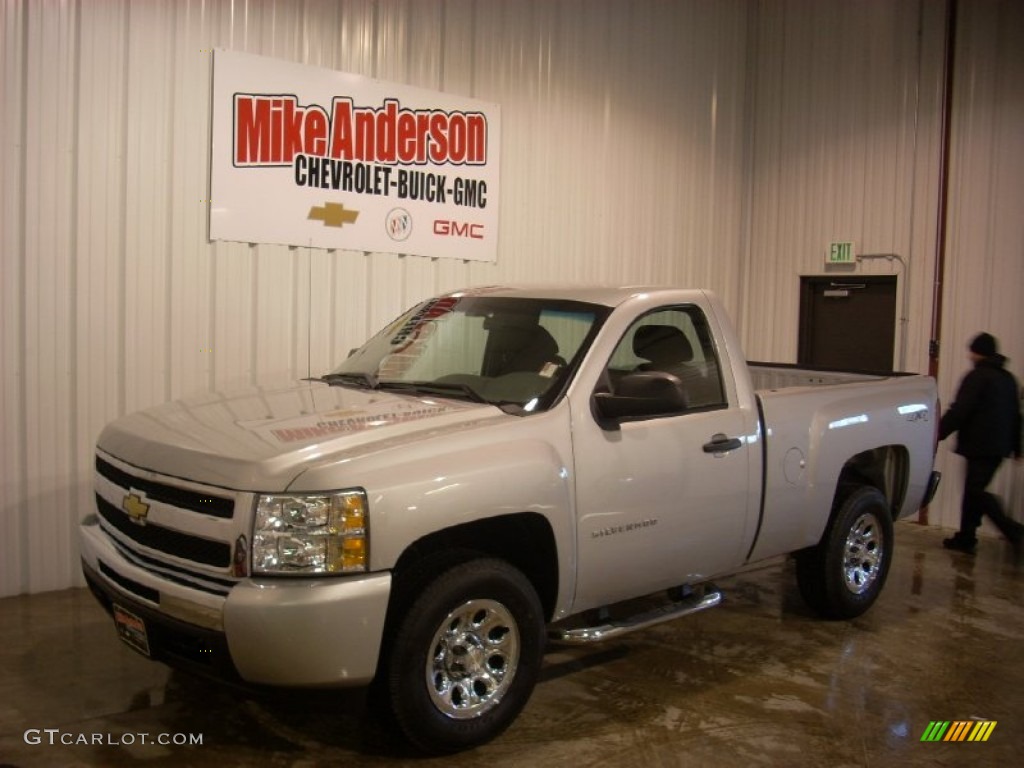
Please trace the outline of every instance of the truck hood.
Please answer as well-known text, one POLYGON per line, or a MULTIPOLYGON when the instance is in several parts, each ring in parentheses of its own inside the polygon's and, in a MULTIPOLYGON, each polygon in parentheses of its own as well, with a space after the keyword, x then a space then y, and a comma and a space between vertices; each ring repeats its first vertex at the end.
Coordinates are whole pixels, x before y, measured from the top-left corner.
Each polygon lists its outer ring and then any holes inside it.
POLYGON ((227 394, 214 392, 170 402, 116 419, 101 432, 97 448, 131 465, 167 475, 236 490, 280 492, 310 463, 360 446, 371 452, 373 444, 397 437, 405 439, 428 436, 475 420, 510 418, 496 407, 433 397, 351 389, 315 381, 301 381, 278 387, 260 387, 227 394))

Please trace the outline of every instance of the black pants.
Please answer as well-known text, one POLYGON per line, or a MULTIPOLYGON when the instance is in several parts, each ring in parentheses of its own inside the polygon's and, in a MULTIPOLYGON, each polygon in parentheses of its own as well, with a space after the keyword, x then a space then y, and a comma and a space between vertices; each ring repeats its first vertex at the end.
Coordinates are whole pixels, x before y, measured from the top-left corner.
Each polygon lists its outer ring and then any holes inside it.
POLYGON ((985 490, 988 486, 1002 462, 1002 458, 968 458, 961 512, 961 522, 958 537, 973 544, 976 540, 976 530, 981 524, 983 515, 987 515, 999 529, 1004 536, 1012 541, 1020 538, 1022 526, 1007 515, 997 497, 985 490))

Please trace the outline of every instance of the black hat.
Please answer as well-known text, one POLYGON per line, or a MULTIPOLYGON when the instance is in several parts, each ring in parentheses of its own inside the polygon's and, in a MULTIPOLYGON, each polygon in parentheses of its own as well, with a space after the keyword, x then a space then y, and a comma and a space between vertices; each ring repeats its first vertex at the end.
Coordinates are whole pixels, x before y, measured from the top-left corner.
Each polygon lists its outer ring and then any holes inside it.
POLYGON ((997 342, 994 336, 984 332, 979 334, 974 338, 969 346, 970 351, 983 357, 994 357, 997 353, 997 342))

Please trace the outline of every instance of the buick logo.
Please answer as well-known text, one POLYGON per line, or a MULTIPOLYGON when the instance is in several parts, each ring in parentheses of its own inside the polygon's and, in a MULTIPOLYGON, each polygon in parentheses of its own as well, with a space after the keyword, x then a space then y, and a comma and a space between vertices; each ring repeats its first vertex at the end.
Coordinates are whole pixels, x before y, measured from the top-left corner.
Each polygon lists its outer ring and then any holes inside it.
POLYGON ((387 215, 385 219, 385 229, 389 237, 395 241, 404 241, 410 236, 413 226, 412 218, 408 211, 402 208, 394 208, 387 215))

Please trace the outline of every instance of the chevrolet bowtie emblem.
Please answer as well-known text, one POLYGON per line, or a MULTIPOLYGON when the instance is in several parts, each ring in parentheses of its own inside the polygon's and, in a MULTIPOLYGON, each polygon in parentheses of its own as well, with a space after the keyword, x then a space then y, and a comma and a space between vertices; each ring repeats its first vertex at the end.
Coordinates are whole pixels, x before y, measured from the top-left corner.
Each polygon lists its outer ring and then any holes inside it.
POLYGON ((321 207, 313 206, 310 210, 308 216, 308 220, 322 220, 325 226, 336 227, 342 227, 347 223, 355 223, 360 211, 352 210, 346 210, 343 204, 333 203, 326 203, 321 207))
POLYGON ((139 524, 145 524, 146 517, 148 513, 150 506, 142 501, 141 497, 134 493, 130 493, 124 497, 121 507, 132 520, 139 524))

